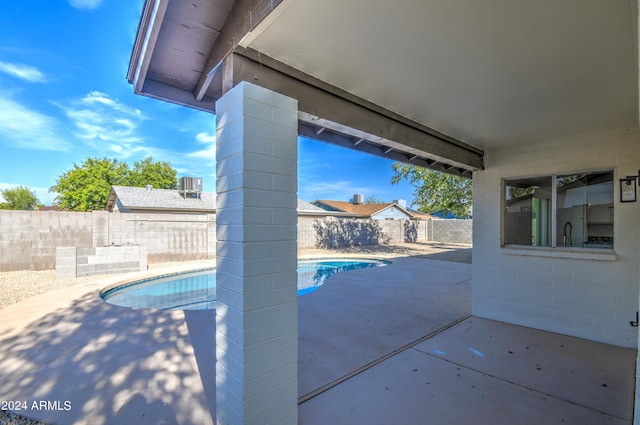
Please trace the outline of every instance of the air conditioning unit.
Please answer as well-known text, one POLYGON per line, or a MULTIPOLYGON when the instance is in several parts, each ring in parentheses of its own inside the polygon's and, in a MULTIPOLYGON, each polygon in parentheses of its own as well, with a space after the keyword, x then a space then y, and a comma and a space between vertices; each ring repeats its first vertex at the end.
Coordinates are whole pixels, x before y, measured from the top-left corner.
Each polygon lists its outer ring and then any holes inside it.
POLYGON ((353 197, 353 204, 359 205, 364 203, 364 196, 361 194, 354 194, 353 197))
POLYGON ((198 194, 202 192, 202 178, 190 177, 181 177, 179 180, 179 192, 183 194, 187 194, 194 193, 198 194))

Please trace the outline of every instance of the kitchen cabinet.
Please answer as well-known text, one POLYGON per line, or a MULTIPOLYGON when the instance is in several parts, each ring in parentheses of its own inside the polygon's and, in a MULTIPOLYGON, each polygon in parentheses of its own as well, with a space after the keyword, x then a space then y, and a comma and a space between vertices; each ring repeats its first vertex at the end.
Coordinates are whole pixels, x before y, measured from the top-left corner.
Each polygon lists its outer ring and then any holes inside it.
POLYGON ((598 205, 591 205, 587 207, 587 224, 613 224, 613 210, 613 204, 602 204, 598 205))

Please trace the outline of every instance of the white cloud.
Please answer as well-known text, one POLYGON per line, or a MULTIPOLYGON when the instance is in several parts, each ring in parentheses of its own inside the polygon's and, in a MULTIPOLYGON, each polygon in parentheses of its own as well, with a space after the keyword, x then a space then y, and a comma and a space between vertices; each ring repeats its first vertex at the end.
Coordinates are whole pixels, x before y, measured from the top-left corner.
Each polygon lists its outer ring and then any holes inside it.
POLYGON ((205 132, 201 132, 196 135, 196 141, 202 144, 207 144, 211 143, 214 144, 216 140, 216 138, 215 134, 211 135, 205 132))
POLYGON ((68 3, 73 7, 79 9, 86 9, 91 10, 95 9, 99 7, 103 0, 68 0, 68 3))
POLYGON ((46 77, 42 72, 36 68, 28 65, 17 63, 12 63, 4 62, 0 61, 0 71, 10 75, 29 82, 37 83, 46 82, 46 77))
POLYGON ((195 139, 199 144, 207 146, 206 148, 186 154, 186 158, 193 158, 202 159, 208 161, 207 165, 215 166, 215 157, 216 159, 215 150, 216 150, 215 145, 216 137, 215 135, 211 135, 205 132, 201 132, 196 135, 195 139))
POLYGON ((140 145, 143 141, 137 130, 140 122, 145 119, 140 110, 132 108, 113 99, 105 93, 93 91, 81 99, 74 102, 69 106, 61 106, 67 116, 72 122, 76 129, 75 135, 89 145, 96 148, 105 148, 121 155, 127 157, 143 149, 140 145))
POLYGON ((126 105, 114 100, 107 94, 97 91, 92 91, 79 101, 78 103, 86 105, 102 105, 124 114, 125 115, 139 119, 145 119, 142 113, 139 109, 131 108, 126 105))
POLYGON ((32 149, 60 151, 66 151, 70 148, 70 144, 59 136, 59 124, 54 118, 29 109, 22 105, 10 99, 4 98, 0 98, 0 143, 13 147, 32 149))

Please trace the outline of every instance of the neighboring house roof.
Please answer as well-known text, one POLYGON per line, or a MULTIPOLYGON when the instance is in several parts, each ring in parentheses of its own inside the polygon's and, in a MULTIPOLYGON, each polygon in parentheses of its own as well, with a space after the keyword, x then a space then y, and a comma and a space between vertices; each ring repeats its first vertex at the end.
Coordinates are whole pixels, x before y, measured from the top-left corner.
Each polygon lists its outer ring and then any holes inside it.
MULTIPOLYGON (((120 210, 122 212, 153 210, 171 212, 198 212, 215 213, 216 207, 216 194, 211 192, 201 192, 199 198, 191 197, 184 197, 176 190, 119 186, 112 186, 111 192, 106 207, 108 211, 120 210)), ((300 215, 324 216, 341 214, 334 214, 324 209, 305 201, 298 199, 297 210, 300 215)))
POLYGON ((409 218, 431 218, 430 216, 419 213, 417 214, 404 208, 395 202, 387 203, 375 203, 355 204, 351 202, 328 200, 317 200, 312 203, 329 211, 337 211, 351 214, 353 216, 372 217, 390 208, 396 208, 406 215, 409 218))
POLYGON ((318 200, 313 203, 319 206, 326 206, 328 210, 345 212, 369 217, 395 204, 392 203, 368 204, 354 204, 350 202, 329 200, 318 200))
POLYGON ((178 190, 133 187, 123 186, 112 186, 111 192, 108 199, 106 210, 113 211, 114 209, 123 210, 152 210, 174 212, 197 212, 214 213, 216 208, 216 198, 215 193, 207 192, 200 193, 198 197, 185 197, 180 194, 178 190))
POLYGON ((321 216, 335 215, 331 213, 331 212, 305 201, 298 199, 297 210, 299 215, 321 216))

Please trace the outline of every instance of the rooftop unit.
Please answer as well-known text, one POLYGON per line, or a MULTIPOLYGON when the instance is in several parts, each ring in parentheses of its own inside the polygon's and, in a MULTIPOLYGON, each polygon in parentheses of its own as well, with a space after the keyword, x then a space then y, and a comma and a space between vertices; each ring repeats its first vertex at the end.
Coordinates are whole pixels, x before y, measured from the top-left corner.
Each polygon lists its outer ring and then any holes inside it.
POLYGON ((181 177, 179 180, 179 193, 185 198, 199 198, 202 191, 202 178, 190 177, 181 177))

